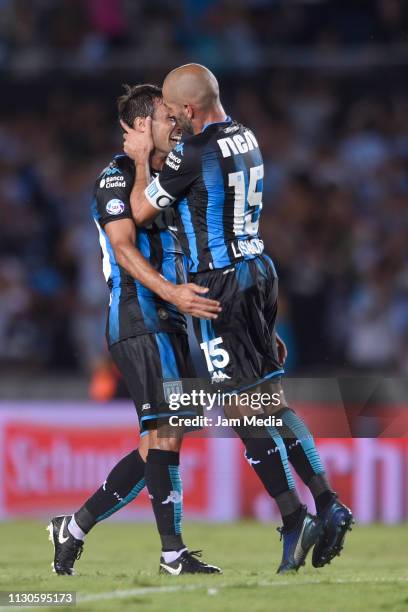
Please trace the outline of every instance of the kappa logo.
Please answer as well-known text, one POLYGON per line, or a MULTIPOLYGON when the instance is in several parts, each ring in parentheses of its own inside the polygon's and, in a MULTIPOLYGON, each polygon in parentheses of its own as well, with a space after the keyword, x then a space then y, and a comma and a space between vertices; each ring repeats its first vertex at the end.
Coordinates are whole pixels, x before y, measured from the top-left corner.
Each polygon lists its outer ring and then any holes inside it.
POLYGON ((218 371, 214 371, 212 374, 211 379, 211 383, 222 382, 228 379, 230 379, 232 378, 220 370, 218 371))
POLYGON ((180 142, 174 147, 174 151, 175 151, 180 155, 182 156, 184 153, 184 143, 180 142))
POLYGON ((301 444, 301 441, 298 439, 292 443, 288 445, 288 451, 293 450, 293 448, 294 448, 299 444, 301 444))
POLYGON ((162 506, 163 505, 171 503, 175 503, 173 504, 180 503, 182 500, 182 493, 181 495, 179 491, 172 490, 165 501, 162 502, 162 506))
POLYGON ((142 405, 142 411, 147 410, 149 410, 151 408, 151 404, 150 403, 146 403, 142 405))
POLYGON ((103 172, 106 176, 110 176, 114 174, 118 174, 120 173, 120 169, 117 167, 116 162, 112 162, 103 172))
POLYGON ((244 455, 245 457, 248 462, 251 466, 254 465, 256 465, 261 463, 261 460, 255 460, 248 456, 245 450, 244 455))

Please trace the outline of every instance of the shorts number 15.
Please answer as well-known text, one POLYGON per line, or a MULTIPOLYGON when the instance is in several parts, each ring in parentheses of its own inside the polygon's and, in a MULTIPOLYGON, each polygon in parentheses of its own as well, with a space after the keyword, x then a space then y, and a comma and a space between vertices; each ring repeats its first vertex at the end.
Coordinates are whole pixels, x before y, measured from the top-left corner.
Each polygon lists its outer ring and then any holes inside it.
POLYGON ((225 349, 219 347, 219 345, 223 343, 222 337, 218 337, 207 342, 201 342, 200 347, 204 353, 206 361, 208 371, 213 372, 215 368, 223 368, 229 363, 230 359, 228 353, 225 349))

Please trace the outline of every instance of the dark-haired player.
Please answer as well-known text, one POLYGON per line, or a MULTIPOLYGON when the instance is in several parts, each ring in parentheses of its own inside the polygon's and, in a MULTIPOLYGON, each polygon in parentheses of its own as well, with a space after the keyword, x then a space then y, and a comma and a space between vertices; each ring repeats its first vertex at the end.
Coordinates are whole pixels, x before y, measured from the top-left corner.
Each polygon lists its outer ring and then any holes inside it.
POLYGON ((283 557, 278 572, 297 570, 304 562, 308 552, 314 545, 313 564, 321 567, 340 552, 346 532, 353 520, 350 510, 339 503, 328 483, 312 436, 303 421, 286 405, 280 381, 283 371, 277 352, 275 325, 277 310, 278 281, 273 263, 264 252, 258 229, 262 205, 263 162, 256 138, 252 132, 227 116, 220 102, 218 83, 213 74, 203 66, 190 64, 171 71, 163 83, 163 94, 167 108, 183 131, 192 134, 170 152, 162 171, 151 183, 146 161, 151 148, 148 130, 141 137, 132 130, 126 130, 125 151, 135 160, 137 172, 131 200, 134 219, 139 226, 149 222, 174 203, 177 210, 180 239, 189 261, 190 274, 195 283, 210 289, 208 296, 221 302, 223 311, 215 321, 195 320, 195 331, 204 354, 211 379, 241 391, 262 385, 262 391, 278 392, 282 399, 274 414, 283 421, 283 430, 262 426, 250 431, 241 429, 237 431, 245 445, 247 456, 269 494, 275 499, 282 515, 283 557), (319 518, 311 516, 299 500, 287 458, 313 493, 319 518))
MULTIPOLYGON (((165 433, 158 435, 171 415, 167 401, 166 385, 180 390, 182 379, 195 377, 189 351, 184 313, 204 318, 215 318, 220 310, 218 301, 203 299, 206 289, 185 281, 184 257, 178 239, 171 211, 165 212, 146 228, 136 230, 130 207, 130 195, 135 177, 134 162, 124 154, 116 156, 102 172, 95 185, 93 212, 103 256, 103 269, 110 293, 109 310, 106 333, 111 356, 122 374, 137 410, 142 436, 139 448, 131 452, 114 467, 101 487, 71 516, 60 516, 52 519, 48 529, 55 548, 53 567, 58 574, 73 575, 74 562, 81 555, 85 535, 98 522, 108 517, 134 499, 147 484, 162 544, 160 571, 168 574, 195 573, 220 573, 219 568, 204 563, 184 545, 181 533, 182 507, 182 486, 179 470, 179 457, 182 435, 167 437, 165 433)), ((150 173, 154 174, 160 170, 169 151, 179 141, 181 133, 169 115, 162 101, 161 90, 153 85, 141 85, 129 88, 118 102, 119 118, 141 134, 146 128, 146 120, 151 118, 151 129, 154 146, 148 160, 150 173)), ((187 409, 177 414, 194 415, 194 411, 187 409)))

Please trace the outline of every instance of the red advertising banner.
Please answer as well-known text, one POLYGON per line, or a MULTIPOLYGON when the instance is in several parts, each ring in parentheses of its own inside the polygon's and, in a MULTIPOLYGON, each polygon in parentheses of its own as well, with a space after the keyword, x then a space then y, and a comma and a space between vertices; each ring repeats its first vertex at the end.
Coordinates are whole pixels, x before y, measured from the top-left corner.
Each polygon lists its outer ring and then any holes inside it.
POLYGON ((49 507, 75 507, 81 504, 89 492, 98 487, 104 480, 111 467, 133 447, 135 435, 131 436, 127 429, 106 428, 96 427, 92 428, 64 427, 57 428, 44 424, 21 423, 10 421, 5 426, 3 434, 4 438, 4 468, 3 499, 4 507, 8 513, 27 513, 49 507))
MULTIPOLYGON (((58 512, 70 512, 80 506, 91 493, 101 486, 110 470, 121 458, 137 446, 139 434, 133 410, 127 402, 100 407, 89 404, 74 405, 68 404, 46 408, 33 405, 14 405, 0 411, 0 517, 27 516, 40 516, 58 512)), ((182 466, 185 512, 186 516, 218 520, 235 519, 238 507, 236 501, 238 485, 235 480, 226 485, 227 476, 235 464, 234 453, 235 440, 227 440, 225 444, 206 438, 187 438, 183 443, 182 466), (224 493, 233 503, 224 505, 224 493)), ((119 516, 126 519, 151 517, 151 507, 147 494, 144 490, 134 502, 121 511, 119 516)))
MULTIPOLYGON (((33 403, 8 405, 0 408, 0 518, 46 516, 59 512, 68 513, 77 509, 90 494, 102 484, 110 470, 120 458, 137 446, 138 437, 136 420, 131 405, 125 402, 108 405, 80 404, 38 405, 33 403)), ((334 488, 345 502, 352 507, 357 520, 366 523, 377 521, 393 523, 408 519, 408 439, 325 438, 318 441, 319 450, 334 488)), ((182 466, 185 512, 187 518, 206 520, 232 520, 242 517, 254 517, 260 520, 278 520, 275 504, 265 492, 253 470, 245 459, 241 442, 235 438, 187 437, 182 448, 182 466)), ((115 515, 115 520, 151 519, 150 503, 145 490, 135 501, 115 515)), ((297 479, 300 495, 313 511, 314 506, 307 488, 297 479)))

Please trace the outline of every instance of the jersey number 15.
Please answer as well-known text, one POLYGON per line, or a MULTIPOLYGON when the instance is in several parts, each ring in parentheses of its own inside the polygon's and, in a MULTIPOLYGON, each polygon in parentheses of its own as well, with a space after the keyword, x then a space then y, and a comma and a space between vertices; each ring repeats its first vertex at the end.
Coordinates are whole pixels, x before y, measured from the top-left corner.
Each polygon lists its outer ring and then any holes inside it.
POLYGON ((263 180, 264 174, 264 165, 250 167, 248 188, 246 189, 244 171, 233 172, 228 175, 229 182, 229 186, 234 188, 235 195, 234 198, 234 234, 237 236, 246 236, 244 235, 254 236, 258 234, 259 217, 262 206, 262 190, 257 191, 259 181, 263 180), (248 203, 249 209, 246 211, 246 203, 248 203))

